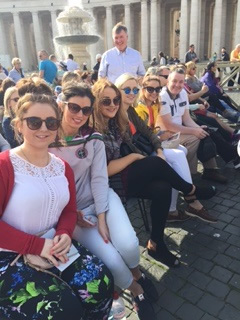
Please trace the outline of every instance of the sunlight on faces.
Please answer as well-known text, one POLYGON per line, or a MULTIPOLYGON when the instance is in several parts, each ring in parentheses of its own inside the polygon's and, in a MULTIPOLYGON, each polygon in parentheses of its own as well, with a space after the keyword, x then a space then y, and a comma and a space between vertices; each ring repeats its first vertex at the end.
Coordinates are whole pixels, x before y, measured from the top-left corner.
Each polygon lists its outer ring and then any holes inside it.
MULTIPOLYGON (((89 117, 90 116, 85 116, 81 110, 77 113, 75 114, 71 113, 66 104, 64 104, 63 107, 63 113, 62 124, 64 128, 68 127, 68 131, 72 131, 73 133, 77 134, 79 129, 80 128, 86 123, 89 117)), ((80 106, 81 108, 86 107, 90 107, 91 103, 90 99, 86 96, 85 97, 75 96, 76 97, 72 97, 67 101, 73 103, 74 103, 80 106)))
POLYGON ((105 88, 100 96, 100 109, 102 114, 105 118, 110 119, 115 117, 118 110, 119 110, 120 104, 116 106, 114 105, 113 100, 114 99, 118 97, 118 96, 114 89, 109 87, 108 87, 106 88, 105 88), (111 99, 111 105, 109 106, 105 106, 101 104, 101 100, 106 99, 108 99, 106 98, 111 99))
MULTIPOLYGON (((47 129, 45 122, 43 122, 41 127, 36 130, 32 130, 28 128, 26 120, 21 120, 17 125, 18 130, 22 135, 24 140, 24 144, 30 145, 35 148, 48 148, 49 144, 55 141, 57 135, 57 131, 52 131, 47 129)), ((56 114, 52 106, 48 104, 34 103, 27 111, 22 118, 34 117, 38 117, 44 120, 50 117, 57 118, 56 114)))
MULTIPOLYGON (((152 102, 156 101, 159 95, 155 90, 153 93, 149 93, 146 89, 143 89, 143 92, 145 99, 151 102, 152 102)), ((150 87, 157 88, 161 85, 160 84, 159 82, 155 80, 150 80, 152 81, 147 81, 144 85, 144 87, 150 87)))
POLYGON ((169 75, 168 79, 168 83, 167 86, 170 92, 174 95, 175 95, 179 94, 182 89, 183 89, 184 85, 184 74, 180 74, 175 72, 173 72, 169 75))
POLYGON ((135 100, 137 99, 138 95, 133 94, 133 90, 134 88, 138 88, 138 84, 136 80, 132 79, 131 80, 127 80, 121 87, 121 92, 122 100, 123 104, 130 105, 134 104, 135 100), (131 89, 131 93, 130 94, 126 94, 122 89, 126 89, 124 88, 129 88, 131 89))
POLYGON ((116 46, 119 51, 124 51, 126 49, 128 40, 128 36, 126 32, 123 29, 121 32, 117 34, 118 33, 114 33, 113 36, 114 45, 116 46))

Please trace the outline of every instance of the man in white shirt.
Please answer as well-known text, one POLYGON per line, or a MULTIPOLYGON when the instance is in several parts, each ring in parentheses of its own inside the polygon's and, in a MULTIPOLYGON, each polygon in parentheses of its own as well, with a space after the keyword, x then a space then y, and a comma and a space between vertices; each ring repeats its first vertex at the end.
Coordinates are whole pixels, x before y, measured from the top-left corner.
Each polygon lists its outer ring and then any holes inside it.
POLYGON ((78 63, 74 61, 74 58, 72 54, 68 54, 68 58, 65 62, 67 66, 67 70, 70 71, 74 71, 78 69, 79 69, 79 67, 78 63))
POLYGON ((141 77, 145 75, 145 70, 141 56, 139 52, 127 46, 128 38, 127 30, 126 26, 121 23, 117 23, 112 30, 113 40, 115 47, 105 52, 102 57, 99 70, 99 78, 106 78, 113 83, 114 83, 117 78, 124 73, 129 73, 135 76, 139 76, 141 77))
MULTIPOLYGON (((158 124, 162 130, 168 130, 174 132, 181 132, 180 143, 188 149, 188 154, 187 156, 191 173, 193 174, 197 173, 197 167, 198 161, 197 156, 197 152, 200 140, 210 135, 206 130, 206 126, 200 126, 194 122, 189 113, 189 103, 187 94, 184 88, 184 72, 182 68, 177 68, 168 75, 167 86, 163 88, 160 94, 161 98, 161 104, 160 115, 158 118, 158 124)), ((203 178, 219 182, 226 183, 227 179, 218 172, 215 157, 203 163, 204 169, 203 178)))

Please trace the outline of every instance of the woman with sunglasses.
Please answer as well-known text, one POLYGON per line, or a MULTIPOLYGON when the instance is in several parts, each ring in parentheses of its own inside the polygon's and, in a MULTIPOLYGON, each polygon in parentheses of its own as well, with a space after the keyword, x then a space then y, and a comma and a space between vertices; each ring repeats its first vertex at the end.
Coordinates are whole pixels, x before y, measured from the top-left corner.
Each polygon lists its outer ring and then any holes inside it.
POLYGON ((11 149, 19 145, 19 143, 15 138, 14 131, 11 125, 12 120, 15 116, 15 110, 17 103, 19 99, 18 91, 16 87, 11 87, 6 90, 4 97, 4 115, 2 123, 3 133, 6 139, 9 143, 11 145, 11 149))
POLYGON ((80 256, 61 273, 57 268, 60 262, 63 266, 69 259, 68 254, 71 245, 72 234, 76 224, 77 218, 75 186, 73 173, 69 165, 48 151, 48 145, 58 139, 58 129, 60 125, 60 116, 56 102, 51 96, 26 94, 18 103, 13 124, 18 139, 23 139, 23 143, 18 147, 0 154, 0 281, 1 285, 0 296, 1 303, 0 308, 0 318, 20 320, 26 319, 53 320, 64 320, 70 317, 75 320, 84 319, 93 320, 106 319, 110 310, 112 299, 113 283, 110 271, 94 256, 77 242, 73 242, 80 256), (45 270, 24 262, 22 255, 31 254, 36 260, 38 256, 48 260, 50 268, 45 270), (55 228, 55 234, 53 238, 41 237, 46 231, 55 228))
POLYGON ((62 125, 64 133, 65 146, 58 148, 58 146, 48 149, 53 153, 68 162, 74 171, 77 194, 78 222, 74 232, 74 238, 95 254, 106 264, 113 274, 115 284, 122 289, 128 289, 132 293, 134 301, 138 306, 138 315, 140 320, 155 319, 154 311, 150 303, 145 294, 151 299, 155 301, 158 299, 158 293, 150 280, 139 270, 139 263, 140 257, 138 240, 129 220, 126 212, 118 196, 108 185, 108 180, 105 147, 102 136, 94 130, 94 120, 93 123, 93 128, 89 127, 89 117, 93 111, 94 98, 89 87, 85 84, 71 83, 63 87, 63 100, 61 105, 62 111, 62 125))
MULTIPOLYGON (((185 181, 171 168, 165 160, 159 139, 145 123, 138 116, 132 105, 135 98, 134 94, 128 96, 128 103, 121 104, 121 94, 118 88, 106 79, 100 79, 93 87, 93 92, 96 98, 96 107, 94 110, 97 130, 103 134, 107 154, 108 166, 108 172, 110 185, 120 194, 125 193, 125 197, 139 197, 152 200, 150 212, 152 220, 152 226, 151 237, 147 244, 148 254, 157 260, 171 267, 181 266, 178 258, 169 251, 164 241, 164 231, 166 220, 169 210, 171 199, 171 187, 175 188, 183 193, 186 201, 191 203, 198 198, 210 198, 216 193, 213 187, 201 188, 197 187, 192 184, 185 181), (133 130, 137 131, 144 135, 152 144, 158 156, 149 156, 141 150, 136 147, 133 142, 133 130), (131 153, 124 156, 121 153, 126 144, 131 153)), ((134 80, 129 80, 124 84, 132 90, 137 87, 135 78, 134 80)))
MULTIPOLYGON (((160 109, 160 101, 159 94, 161 87, 159 78, 152 76, 145 76, 143 80, 143 85, 140 93, 138 105, 135 109, 140 118, 154 131, 156 129, 155 125, 160 109)), ((162 149, 166 160, 177 173, 187 182, 192 183, 191 175, 188 163, 186 158, 187 150, 184 146, 180 145, 175 149, 162 149)), ((178 191, 174 189, 172 191, 172 199, 169 214, 167 220, 168 222, 183 221, 189 219, 189 217, 183 210, 177 210, 178 191)), ((198 200, 196 200, 190 204, 186 210, 187 213, 194 213, 197 217, 205 218, 205 221, 210 222, 215 222, 216 220, 209 215, 207 211, 198 200), (202 215, 204 212, 204 217, 202 215)), ((131 75, 127 75, 120 77, 116 86, 121 90, 123 103, 129 105, 129 99, 124 89, 126 86, 129 80, 135 80, 131 75)), ((161 141, 167 140, 174 134, 167 131, 160 131, 158 127, 158 135, 161 141)), ((132 104, 133 106, 137 99, 136 97, 132 104)))

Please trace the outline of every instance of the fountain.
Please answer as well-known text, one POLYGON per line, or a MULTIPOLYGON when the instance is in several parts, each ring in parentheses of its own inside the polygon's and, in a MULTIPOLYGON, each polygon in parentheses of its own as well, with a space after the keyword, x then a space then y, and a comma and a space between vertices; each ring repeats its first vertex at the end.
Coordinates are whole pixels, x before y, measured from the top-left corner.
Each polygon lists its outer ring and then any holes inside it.
MULTIPOLYGON (((67 47, 68 53, 72 53, 76 61, 81 65, 86 62, 89 67, 90 65, 91 58, 86 48, 88 45, 96 43, 100 37, 97 35, 88 34, 87 29, 87 24, 95 19, 90 14, 78 6, 75 1, 69 1, 69 6, 62 12, 58 16, 57 20, 59 27, 59 35, 54 39, 59 46, 63 46, 67 47)), ((79 3, 79 0, 76 2, 79 3)))

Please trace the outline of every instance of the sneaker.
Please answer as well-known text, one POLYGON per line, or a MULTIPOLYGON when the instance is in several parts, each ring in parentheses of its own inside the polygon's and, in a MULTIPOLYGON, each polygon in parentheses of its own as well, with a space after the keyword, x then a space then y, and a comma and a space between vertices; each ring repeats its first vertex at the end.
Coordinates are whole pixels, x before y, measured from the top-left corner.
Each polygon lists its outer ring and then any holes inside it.
POLYGON ((235 169, 239 169, 240 167, 240 157, 238 156, 233 162, 234 167, 235 169))
POLYGON ((134 298, 133 299, 133 303, 134 309, 136 312, 138 316, 139 320, 157 320, 157 318, 152 305, 148 299, 146 298, 145 298, 144 294, 141 294, 134 298))
POLYGON ((202 179, 209 180, 210 180, 224 184, 225 184, 229 181, 228 180, 224 175, 220 174, 219 170, 217 169, 204 169, 203 176, 202 174, 202 179))
POLYGON ((189 205, 185 211, 186 214, 192 217, 196 217, 206 222, 212 223, 216 223, 217 221, 217 219, 210 215, 207 210, 203 207, 201 208, 203 209, 198 210, 190 206, 189 205))
POLYGON ((144 293, 149 300, 153 302, 157 302, 159 296, 158 292, 151 279, 147 278, 145 274, 142 271, 142 275, 140 279, 138 280, 137 281, 138 284, 140 284, 144 291, 144 293))
POLYGON ((169 223, 174 222, 182 222, 190 219, 190 216, 186 215, 184 211, 180 210, 178 210, 177 215, 175 214, 168 213, 168 216, 166 221, 169 223))

